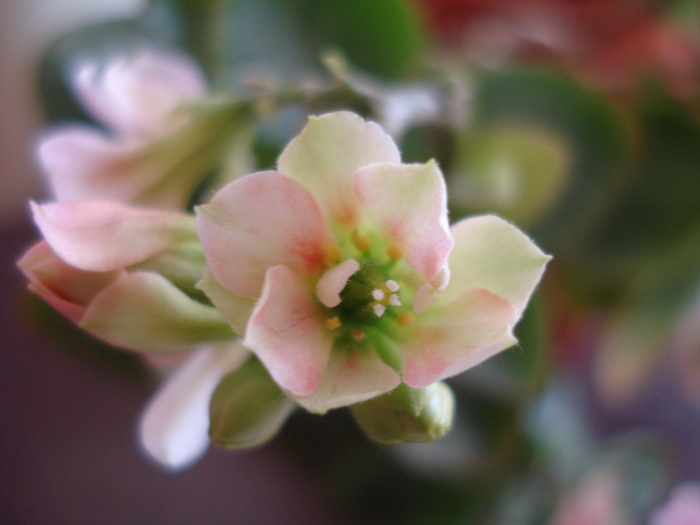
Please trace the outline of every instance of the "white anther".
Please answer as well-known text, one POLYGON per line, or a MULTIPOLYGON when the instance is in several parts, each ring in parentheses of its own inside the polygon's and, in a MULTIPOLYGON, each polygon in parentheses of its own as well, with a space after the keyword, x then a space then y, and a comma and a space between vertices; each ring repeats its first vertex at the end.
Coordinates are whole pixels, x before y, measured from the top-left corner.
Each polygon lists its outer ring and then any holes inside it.
POLYGON ((383 300, 385 296, 384 291, 380 289, 376 289, 372 291, 372 296, 374 300, 379 301, 383 300))
POLYGON ((387 288, 392 292, 397 292, 400 288, 399 284, 396 281, 392 280, 387 280, 385 284, 386 284, 387 288))
POLYGON ((388 301, 390 306, 399 306, 402 304, 397 294, 391 294, 388 301))
POLYGON ((374 313, 375 313, 377 317, 381 317, 385 312, 386 308, 384 305, 380 304, 375 304, 372 306, 374 313))

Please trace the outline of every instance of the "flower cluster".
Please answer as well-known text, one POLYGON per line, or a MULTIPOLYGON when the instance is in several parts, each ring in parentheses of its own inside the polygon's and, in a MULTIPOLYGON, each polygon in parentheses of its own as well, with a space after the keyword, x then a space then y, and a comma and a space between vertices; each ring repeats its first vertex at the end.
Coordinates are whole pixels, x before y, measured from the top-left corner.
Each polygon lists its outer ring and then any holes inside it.
POLYGON ((512 333, 549 259, 518 228, 495 216, 470 217, 448 226, 446 187, 437 163, 403 164, 394 141, 377 124, 345 111, 313 117, 280 155, 276 171, 256 172, 228 183, 191 214, 183 209, 199 180, 193 170, 162 169, 164 165, 179 166, 167 150, 186 127, 187 116, 171 117, 180 103, 205 92, 195 70, 173 58, 163 61, 138 61, 106 68, 101 81, 89 67, 78 74, 78 87, 89 108, 117 134, 110 138, 91 130, 64 129, 45 138, 39 153, 59 202, 33 206, 34 219, 44 238, 19 261, 33 291, 86 331, 114 345, 146 353, 184 353, 190 356, 160 391, 144 415, 140 431, 145 448, 162 463, 178 468, 196 459, 208 446, 207 429, 216 443, 233 447, 254 445, 272 436, 297 404, 316 413, 351 405, 356 419, 372 438, 382 441, 432 441, 450 428, 454 399, 442 381, 517 343, 512 333), (175 171, 185 177, 168 179, 175 171))

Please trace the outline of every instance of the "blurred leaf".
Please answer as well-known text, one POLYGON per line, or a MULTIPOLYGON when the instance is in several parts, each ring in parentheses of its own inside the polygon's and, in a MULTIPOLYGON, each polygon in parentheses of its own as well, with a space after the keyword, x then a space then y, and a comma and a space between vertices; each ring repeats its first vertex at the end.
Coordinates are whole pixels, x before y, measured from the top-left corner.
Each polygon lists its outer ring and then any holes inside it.
POLYGON ((566 185, 558 202, 534 227, 533 232, 548 250, 560 253, 571 239, 573 226, 596 214, 603 193, 620 168, 626 154, 626 133, 619 115, 603 97, 564 77, 539 71, 524 70, 511 72, 488 72, 478 78, 478 87, 475 103, 474 127, 477 131, 497 126, 533 127, 560 138, 571 152, 571 166, 566 185), (555 243, 558 250, 551 249, 555 243))
POLYGON ((165 19, 177 28, 175 32, 178 42, 204 61, 215 75, 217 82, 225 86, 239 86, 252 76, 264 81, 302 82, 325 74, 320 61, 321 54, 328 48, 338 48, 354 65, 381 78, 394 79, 407 75, 415 67, 423 42, 422 28, 410 3, 405 0, 279 0, 213 0, 202 2, 190 0, 152 0, 149 19, 165 19))
POLYGON ((568 148, 557 136, 542 129, 531 127, 497 125, 480 131, 475 137, 468 136, 452 169, 455 175, 450 179, 450 208, 463 210, 462 216, 468 213, 495 212, 521 224, 531 223, 554 205, 566 185, 570 162, 568 148))
POLYGON ((638 267, 679 245, 700 226, 700 129, 685 107, 659 92, 642 110, 638 124, 641 134, 637 147, 633 168, 618 186, 616 196, 598 222, 598 227, 588 240, 582 239, 585 247, 599 266, 606 265, 605 272, 616 278, 624 277, 631 267, 638 267))

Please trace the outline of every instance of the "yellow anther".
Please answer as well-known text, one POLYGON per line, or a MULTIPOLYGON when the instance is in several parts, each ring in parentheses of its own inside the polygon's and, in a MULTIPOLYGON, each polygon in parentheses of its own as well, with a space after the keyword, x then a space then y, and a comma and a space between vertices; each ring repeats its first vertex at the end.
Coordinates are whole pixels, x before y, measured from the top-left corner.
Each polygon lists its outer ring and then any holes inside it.
POLYGON ((363 252, 367 251, 371 246, 371 240, 366 236, 359 235, 355 229, 351 235, 351 239, 356 248, 360 251, 363 252))
POLYGON ((366 336, 365 332, 357 328, 354 328, 351 332, 353 338, 359 341, 360 340, 364 339, 366 336))
POLYGON ((387 249, 387 253, 390 258, 394 260, 397 260, 402 258, 404 254, 402 249, 397 246, 394 244, 390 244, 388 248, 387 249))
POLYGON ((336 316, 337 317, 328 318, 326 321, 326 326, 328 330, 334 330, 340 327, 341 323, 338 317, 336 316))
POLYGON ((397 319, 397 323, 401 326, 407 326, 411 324, 414 320, 414 316, 412 312, 408 311, 405 311, 398 315, 397 319))
POLYGON ((325 263, 329 266, 335 265, 340 259, 341 255, 341 248, 337 244, 333 243, 328 243, 323 246, 324 255, 324 259, 325 263))

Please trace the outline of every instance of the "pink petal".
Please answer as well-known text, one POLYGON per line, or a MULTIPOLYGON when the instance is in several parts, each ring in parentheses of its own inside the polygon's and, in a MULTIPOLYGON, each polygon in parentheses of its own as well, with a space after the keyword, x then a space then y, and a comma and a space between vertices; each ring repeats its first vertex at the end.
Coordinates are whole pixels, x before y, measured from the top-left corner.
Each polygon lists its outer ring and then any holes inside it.
POLYGON ((186 214, 131 208, 120 204, 103 201, 82 201, 80 202, 56 203, 43 205, 31 204, 35 222, 46 240, 59 257, 76 268, 93 271, 109 271, 131 266, 157 254, 178 243, 195 240, 194 218, 186 214))
POLYGON ((107 272, 91 272, 78 269, 67 264, 57 256, 45 241, 41 241, 28 250, 18 262, 19 267, 30 281, 30 290, 38 295, 58 311, 74 322, 79 322, 82 318, 87 307, 96 295, 125 274, 124 270, 118 270, 107 272))
POLYGON ((349 278, 360 269, 360 265, 355 259, 348 259, 326 271, 318 281, 316 287, 316 294, 319 300, 326 306, 330 308, 340 305, 341 300, 340 294, 347 284, 349 278))
POLYGON ((353 175, 359 168, 375 163, 400 163, 400 154, 392 139, 375 123, 365 121, 360 117, 352 113, 343 111, 310 118, 308 123, 301 133, 287 145, 278 160, 278 170, 301 183, 312 193, 328 218, 349 225, 355 221, 357 213, 353 185, 353 175))
POLYGON ((197 64, 181 54, 173 52, 147 50, 133 56, 115 55, 103 64, 88 61, 80 63, 73 74, 75 87, 81 100, 99 120, 122 135, 144 138, 154 138, 169 133, 183 123, 182 115, 178 118, 170 113, 181 103, 204 96, 206 92, 206 83, 203 75, 197 64))
POLYGON ((297 402, 311 412, 324 413, 331 409, 356 403, 378 396, 395 388, 400 384, 401 380, 397 372, 384 363, 379 357, 377 353, 370 348, 348 347, 344 348, 336 348, 331 354, 330 362, 320 383, 311 395, 303 396, 293 396, 297 402))
POLYGON ((309 192, 298 183, 275 172, 267 171, 246 176, 231 183, 218 192, 210 203, 197 208, 197 228, 211 270, 218 281, 236 295, 243 297, 257 297, 260 293, 267 269, 277 265, 285 265, 301 275, 317 275, 326 268, 324 248, 334 240, 318 206, 309 192))
POLYGON ((404 362, 403 378, 405 383, 414 388, 419 388, 462 372, 476 365, 500 351, 511 346, 517 342, 512 335, 512 327, 517 318, 517 313, 509 302, 483 289, 468 291, 451 301, 439 301, 427 312, 416 318, 416 323, 407 328, 406 340, 402 347, 404 362))
POLYGON ((256 353, 280 387, 297 396, 309 395, 318 386, 328 362, 333 341, 333 334, 326 326, 326 309, 318 303, 311 291, 308 283, 285 266, 275 266, 267 271, 264 288, 247 327, 244 344, 256 353))
POLYGON ((174 471, 184 469, 193 463, 203 455, 210 443, 208 434, 209 420, 209 405, 211 397, 220 380, 230 371, 239 366, 249 353, 236 341, 203 345, 194 350, 187 360, 164 384, 149 402, 142 416, 139 428, 139 435, 142 446, 148 454, 166 468, 174 471))
POLYGON ((369 229, 376 224, 387 243, 391 243, 404 252, 407 262, 428 280, 433 279, 444 265, 453 244, 447 219, 447 203, 444 179, 437 165, 432 161, 424 165, 377 164, 360 169, 355 176, 355 181, 358 198, 363 208, 363 220, 369 229))
POLYGON ((105 199, 123 202, 132 202, 154 182, 154 176, 161 176, 157 170, 147 169, 143 162, 144 153, 140 144, 131 142, 116 141, 92 129, 78 126, 58 128, 41 139, 37 149, 38 159, 49 180, 55 196, 60 201, 69 201, 91 199, 105 199))
POLYGON ((492 215, 466 218, 453 225, 451 230, 455 240, 455 246, 449 258, 449 265, 452 272, 450 283, 445 290, 446 298, 457 296, 472 288, 484 288, 509 301, 515 307, 519 317, 543 274, 546 264, 551 258, 540 250, 530 239, 514 226, 500 218, 492 215))

